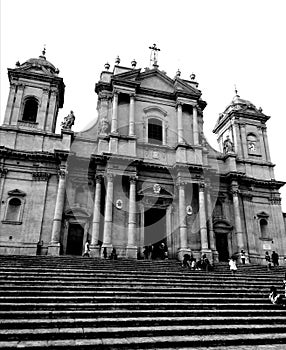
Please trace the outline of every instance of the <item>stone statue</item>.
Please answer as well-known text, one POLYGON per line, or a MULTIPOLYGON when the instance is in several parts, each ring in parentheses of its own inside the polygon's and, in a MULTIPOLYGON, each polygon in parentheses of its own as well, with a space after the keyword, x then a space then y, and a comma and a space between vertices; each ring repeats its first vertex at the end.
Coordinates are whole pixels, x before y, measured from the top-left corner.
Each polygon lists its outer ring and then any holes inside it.
POLYGON ((107 119, 105 118, 103 118, 100 123, 100 134, 107 134, 109 127, 109 123, 107 119))
POLYGON ((223 143, 223 149, 225 154, 230 152, 234 152, 234 147, 233 143, 230 139, 228 135, 227 137, 223 143))
POLYGON ((70 129, 71 131, 71 127, 74 125, 75 117, 73 111, 70 111, 70 114, 63 119, 65 120, 61 123, 61 127, 64 129, 70 129))

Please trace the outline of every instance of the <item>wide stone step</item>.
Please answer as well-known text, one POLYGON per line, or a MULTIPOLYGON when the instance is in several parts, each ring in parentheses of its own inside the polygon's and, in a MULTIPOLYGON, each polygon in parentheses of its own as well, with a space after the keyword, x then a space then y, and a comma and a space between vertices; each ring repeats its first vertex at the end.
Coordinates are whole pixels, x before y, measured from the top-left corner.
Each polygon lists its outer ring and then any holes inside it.
POLYGON ((47 347, 51 349, 72 349, 76 347, 78 349, 134 349, 150 349, 169 348, 169 344, 173 344, 173 349, 176 348, 182 349, 183 347, 192 348, 199 348, 203 346, 224 346, 240 344, 246 345, 259 344, 264 345, 268 343, 273 344, 285 343, 286 339, 286 333, 261 333, 257 334, 244 334, 243 339, 241 334, 224 334, 224 336, 218 335, 197 335, 175 336, 156 336, 121 338, 104 338, 74 339, 52 340, 18 341, 0 341, 0 348, 5 350, 13 348, 40 349, 47 347))
POLYGON ((191 305, 193 304, 169 304, 171 303, 161 304, 152 303, 146 304, 121 303, 97 304, 88 304, 72 303, 68 304, 58 303, 48 304, 44 303, 26 304, 1 304, 0 309, 4 311, 32 311, 34 310, 41 311, 45 310, 50 312, 58 310, 85 312, 96 313, 102 317, 110 316, 110 313, 114 313, 128 317, 147 316, 151 317, 164 316, 170 316, 174 317, 177 313, 182 316, 188 316, 192 313, 194 316, 201 315, 208 316, 212 315, 239 316, 244 315, 248 317, 262 315, 267 312, 278 315, 284 315, 286 318, 285 310, 275 309, 267 304, 248 304, 244 303, 220 304, 215 303, 191 305))
POLYGON ((32 333, 30 329, 11 329, 6 330, 0 329, 0 340, 41 340, 60 339, 109 338, 151 337, 166 336, 189 336, 202 335, 243 334, 245 337, 248 334, 271 333, 285 333, 285 340, 286 338, 286 324, 272 325, 254 325, 250 328, 248 325, 242 324, 236 324, 234 325, 205 325, 177 325, 166 326, 140 327, 84 327, 56 328, 34 329, 32 333))
MULTIPOLYGON (((98 318, 92 317, 80 318, 72 317, 52 318, 39 318, 41 315, 34 313, 35 318, 20 318, 17 316, 26 316, 22 314, 15 315, 14 313, 15 318, 9 319, 2 318, 0 321, 0 329, 25 329, 54 328, 89 327, 113 327, 117 326, 132 327, 140 327, 147 326, 151 327, 155 326, 176 325, 185 325, 189 326, 204 325, 227 325, 231 324, 256 325, 262 324, 267 325, 269 322, 269 315, 253 316, 245 318, 244 316, 229 316, 228 318, 215 316, 209 317, 198 316, 194 318, 193 316, 187 317, 158 317, 154 318, 146 317, 138 317, 134 318, 130 317, 118 317, 98 318)), ((275 324, 281 324, 285 325, 285 317, 272 315, 270 320, 275 324)), ((94 315, 85 315, 89 317, 94 315)))
POLYGON ((218 294, 210 296, 194 295, 182 296, 179 298, 176 296, 153 296, 155 295, 149 296, 112 295, 100 296, 81 296, 75 297, 74 295, 70 296, 49 296, 38 296, 34 297, 16 296, 10 297, 0 296, 0 305, 8 303, 44 303, 48 304, 53 303, 77 303, 81 304, 100 303, 125 303, 127 300, 129 303, 140 304, 149 303, 149 302, 161 304, 161 303, 190 304, 195 305, 193 304, 210 303, 215 302, 221 304, 237 302, 235 303, 260 303, 269 302, 267 298, 255 295, 250 298, 247 294, 240 298, 236 295, 232 295, 228 297, 218 294))

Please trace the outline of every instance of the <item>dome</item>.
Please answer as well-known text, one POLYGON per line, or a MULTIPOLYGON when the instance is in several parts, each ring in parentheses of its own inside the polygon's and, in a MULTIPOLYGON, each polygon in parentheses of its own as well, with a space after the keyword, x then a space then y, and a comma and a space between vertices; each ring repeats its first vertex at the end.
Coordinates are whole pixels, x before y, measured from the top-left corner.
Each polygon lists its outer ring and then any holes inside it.
POLYGON ((53 75, 57 75, 59 72, 52 63, 47 60, 45 56, 45 51, 42 52, 44 53, 37 58, 31 58, 26 61, 22 64, 18 64, 18 69, 33 71, 34 71, 41 74, 53 75))
POLYGON ((232 100, 231 104, 235 105, 240 104, 238 105, 254 106, 253 103, 252 103, 248 100, 247 100, 240 98, 240 97, 237 93, 232 100))

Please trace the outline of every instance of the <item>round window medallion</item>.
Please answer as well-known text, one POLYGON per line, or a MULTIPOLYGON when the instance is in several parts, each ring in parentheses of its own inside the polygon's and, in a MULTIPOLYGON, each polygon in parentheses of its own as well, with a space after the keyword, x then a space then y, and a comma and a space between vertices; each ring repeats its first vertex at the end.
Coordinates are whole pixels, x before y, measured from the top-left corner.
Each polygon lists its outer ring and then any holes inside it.
POLYGON ((192 207, 191 205, 187 205, 186 209, 187 215, 192 215, 193 212, 192 207))
POLYGON ((123 203, 121 199, 118 199, 116 202, 116 208, 118 209, 122 209, 123 203))

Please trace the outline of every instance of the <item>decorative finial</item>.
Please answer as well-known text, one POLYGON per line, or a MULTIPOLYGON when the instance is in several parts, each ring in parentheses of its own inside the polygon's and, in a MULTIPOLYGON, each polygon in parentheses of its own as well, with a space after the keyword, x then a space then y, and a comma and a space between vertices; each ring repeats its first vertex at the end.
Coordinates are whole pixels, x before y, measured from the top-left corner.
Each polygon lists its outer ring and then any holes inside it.
POLYGON ((195 80, 196 76, 193 72, 190 76, 191 81, 192 80, 195 80))
POLYGON ((237 84, 234 85, 235 89, 235 95, 239 97, 238 92, 236 85, 237 84))
POLYGON ((110 67, 110 64, 107 62, 104 66, 104 68, 108 71, 110 67))
POLYGON ((46 52, 46 45, 44 43, 44 49, 43 47, 42 55, 45 56, 46 52))
POLYGON ((120 58, 121 57, 117 56, 115 62, 115 64, 120 64, 120 58))
POLYGON ((131 65, 134 69, 136 67, 137 63, 135 59, 134 58, 131 62, 131 65))
POLYGON ((182 72, 178 69, 176 73, 176 77, 180 77, 181 73, 182 72))
POLYGON ((151 51, 150 62, 150 66, 151 66, 153 61, 153 66, 154 68, 158 68, 159 67, 158 64, 158 51, 160 51, 159 47, 158 49, 157 47, 155 43, 154 42, 153 46, 150 46, 149 48, 151 51))
POLYGON ((19 67, 20 66, 20 62, 18 60, 15 65, 17 66, 15 67, 19 67))

